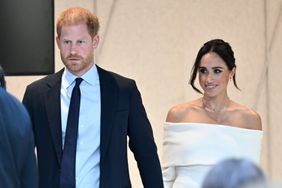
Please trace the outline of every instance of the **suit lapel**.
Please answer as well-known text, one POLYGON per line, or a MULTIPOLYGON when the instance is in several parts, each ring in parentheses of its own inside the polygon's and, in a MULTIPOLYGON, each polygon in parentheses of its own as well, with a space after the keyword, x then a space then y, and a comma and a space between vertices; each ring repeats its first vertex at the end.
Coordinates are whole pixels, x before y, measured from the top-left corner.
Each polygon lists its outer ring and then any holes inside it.
POLYGON ((109 73, 97 66, 100 82, 101 102, 101 129, 100 146, 101 160, 100 162, 102 163, 107 150, 109 144, 112 131, 112 128, 114 124, 115 115, 117 104, 117 88, 114 81, 112 77, 109 73))
MULTIPOLYGON (((110 74, 106 71, 97 66, 100 82, 101 104, 101 124, 100 143, 101 163, 105 157, 104 157, 106 153, 110 140, 113 124, 114 126, 114 121, 117 104, 117 87, 114 80, 110 74)), ((57 73, 49 80, 48 85, 50 88, 48 92, 47 92, 45 104, 46 104, 46 112, 48 116, 48 121, 52 139, 58 160, 59 164, 61 163, 62 149, 61 111, 60 100, 61 78, 63 71, 63 69, 57 73)))
POLYGON ((54 79, 52 77, 48 83, 49 88, 50 87, 49 91, 47 92, 45 104, 46 104, 46 111, 48 118, 48 122, 51 134, 52 140, 56 153, 59 164, 60 164, 61 160, 62 150, 62 136, 61 131, 62 133, 61 126, 61 115, 60 96, 61 82, 61 78, 63 71, 62 69, 61 71, 60 71, 54 75, 54 79))

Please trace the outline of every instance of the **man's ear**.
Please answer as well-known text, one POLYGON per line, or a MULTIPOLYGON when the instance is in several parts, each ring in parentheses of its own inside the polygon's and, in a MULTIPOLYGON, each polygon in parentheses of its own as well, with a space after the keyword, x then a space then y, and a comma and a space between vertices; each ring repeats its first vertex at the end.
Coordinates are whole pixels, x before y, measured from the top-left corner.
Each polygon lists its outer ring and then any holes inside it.
POLYGON ((92 45, 95 50, 97 48, 99 44, 100 38, 98 34, 97 34, 93 37, 92 41, 92 45))
POLYGON ((60 39, 57 35, 56 37, 56 43, 58 48, 60 49, 60 39))

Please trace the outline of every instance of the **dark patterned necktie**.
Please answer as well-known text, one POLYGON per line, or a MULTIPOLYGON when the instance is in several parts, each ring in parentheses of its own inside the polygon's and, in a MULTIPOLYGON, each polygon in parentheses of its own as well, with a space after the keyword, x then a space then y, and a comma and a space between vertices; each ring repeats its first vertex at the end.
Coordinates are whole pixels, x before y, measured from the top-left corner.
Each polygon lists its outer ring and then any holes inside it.
POLYGON ((79 86, 83 79, 81 78, 76 78, 76 82, 72 92, 69 109, 67 123, 65 138, 63 154, 61 164, 60 186, 62 188, 76 188, 75 172, 76 150, 77 143, 78 127, 79 117, 80 101, 81 95, 79 86))

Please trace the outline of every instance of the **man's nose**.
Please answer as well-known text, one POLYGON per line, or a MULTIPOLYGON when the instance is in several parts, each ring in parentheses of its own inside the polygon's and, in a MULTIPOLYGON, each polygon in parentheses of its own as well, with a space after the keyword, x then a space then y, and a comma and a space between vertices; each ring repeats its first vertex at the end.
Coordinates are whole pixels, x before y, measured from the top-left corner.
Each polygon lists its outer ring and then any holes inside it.
POLYGON ((72 54, 76 54, 77 52, 77 45, 76 44, 72 44, 70 48, 70 53, 72 54))

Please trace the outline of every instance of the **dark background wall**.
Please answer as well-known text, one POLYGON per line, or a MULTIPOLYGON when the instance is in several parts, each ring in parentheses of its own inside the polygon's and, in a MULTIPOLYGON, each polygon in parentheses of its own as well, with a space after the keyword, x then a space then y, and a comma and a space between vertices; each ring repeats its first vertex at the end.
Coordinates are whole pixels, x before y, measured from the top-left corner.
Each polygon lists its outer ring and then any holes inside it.
POLYGON ((36 75, 49 74, 54 72, 54 11, 53 0, 3 0, 0 4, 1 41, 0 64, 5 71, 5 75, 36 75))

